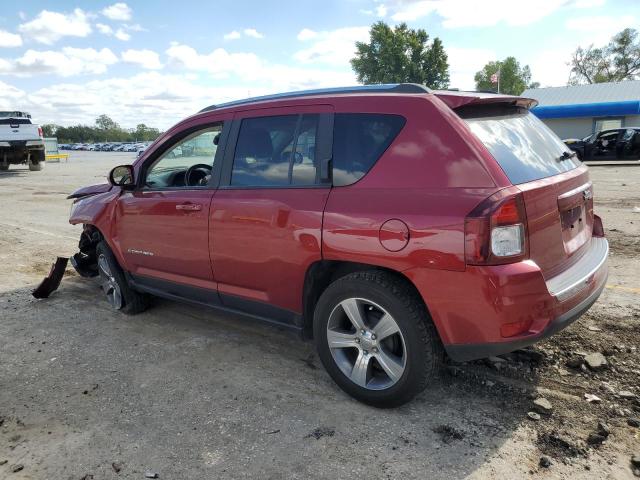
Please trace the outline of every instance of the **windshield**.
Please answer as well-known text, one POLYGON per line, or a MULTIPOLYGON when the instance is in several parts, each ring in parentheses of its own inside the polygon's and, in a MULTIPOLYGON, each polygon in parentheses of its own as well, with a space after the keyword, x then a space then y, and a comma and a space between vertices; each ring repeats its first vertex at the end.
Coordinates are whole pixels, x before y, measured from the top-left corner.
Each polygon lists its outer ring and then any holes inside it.
POLYGON ((571 153, 567 146, 545 125, 536 117, 527 111, 520 111, 509 115, 491 116, 465 119, 472 131, 486 146, 513 184, 525 183, 569 171, 577 167, 580 163, 575 157, 563 156, 564 152, 571 153))

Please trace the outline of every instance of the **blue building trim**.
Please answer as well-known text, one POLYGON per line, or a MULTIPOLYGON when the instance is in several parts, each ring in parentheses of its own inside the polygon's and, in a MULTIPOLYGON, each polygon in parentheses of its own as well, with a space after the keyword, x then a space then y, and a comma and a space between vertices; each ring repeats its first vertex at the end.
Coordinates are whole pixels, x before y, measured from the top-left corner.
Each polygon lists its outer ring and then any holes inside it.
POLYGON ((640 115, 640 100, 634 101, 609 102, 550 106, 536 106, 530 110, 540 119, 560 118, 589 117, 623 116, 621 115, 640 115))

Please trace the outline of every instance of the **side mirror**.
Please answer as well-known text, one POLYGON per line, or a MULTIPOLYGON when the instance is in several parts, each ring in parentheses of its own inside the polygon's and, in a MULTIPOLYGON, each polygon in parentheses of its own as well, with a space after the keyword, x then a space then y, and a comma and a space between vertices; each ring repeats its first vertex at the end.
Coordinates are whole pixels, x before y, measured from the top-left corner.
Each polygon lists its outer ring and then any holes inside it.
POLYGON ((134 178, 134 171, 132 165, 122 165, 114 167, 109 173, 108 178, 109 183, 114 186, 119 186, 124 189, 129 190, 133 189, 135 185, 134 178))

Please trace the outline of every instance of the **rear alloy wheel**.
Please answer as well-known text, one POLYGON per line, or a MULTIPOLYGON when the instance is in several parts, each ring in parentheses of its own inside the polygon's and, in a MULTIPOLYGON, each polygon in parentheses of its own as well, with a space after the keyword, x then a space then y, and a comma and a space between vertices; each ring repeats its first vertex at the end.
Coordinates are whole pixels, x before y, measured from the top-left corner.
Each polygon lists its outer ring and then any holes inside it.
POLYGON ((442 358, 442 346, 423 302, 408 282, 397 276, 382 271, 370 271, 353 273, 338 279, 325 290, 318 301, 314 317, 314 336, 320 358, 330 375, 343 390, 362 402, 379 407, 391 407, 405 404, 425 388, 429 381, 434 378, 442 358))
POLYGON ((401 378, 406 366, 406 347, 400 328, 392 316, 383 308, 372 301, 362 298, 348 298, 339 303, 334 309, 327 324, 327 340, 333 359, 344 375, 361 387, 373 390, 381 390, 391 387, 401 378))

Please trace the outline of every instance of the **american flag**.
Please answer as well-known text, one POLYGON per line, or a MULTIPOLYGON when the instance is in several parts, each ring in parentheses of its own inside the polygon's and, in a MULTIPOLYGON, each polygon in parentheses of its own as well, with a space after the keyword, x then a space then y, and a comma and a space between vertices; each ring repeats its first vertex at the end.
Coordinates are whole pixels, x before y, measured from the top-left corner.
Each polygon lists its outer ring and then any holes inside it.
POLYGON ((498 81, 498 73, 495 73, 491 75, 490 80, 491 78, 491 83, 497 83, 498 81))

